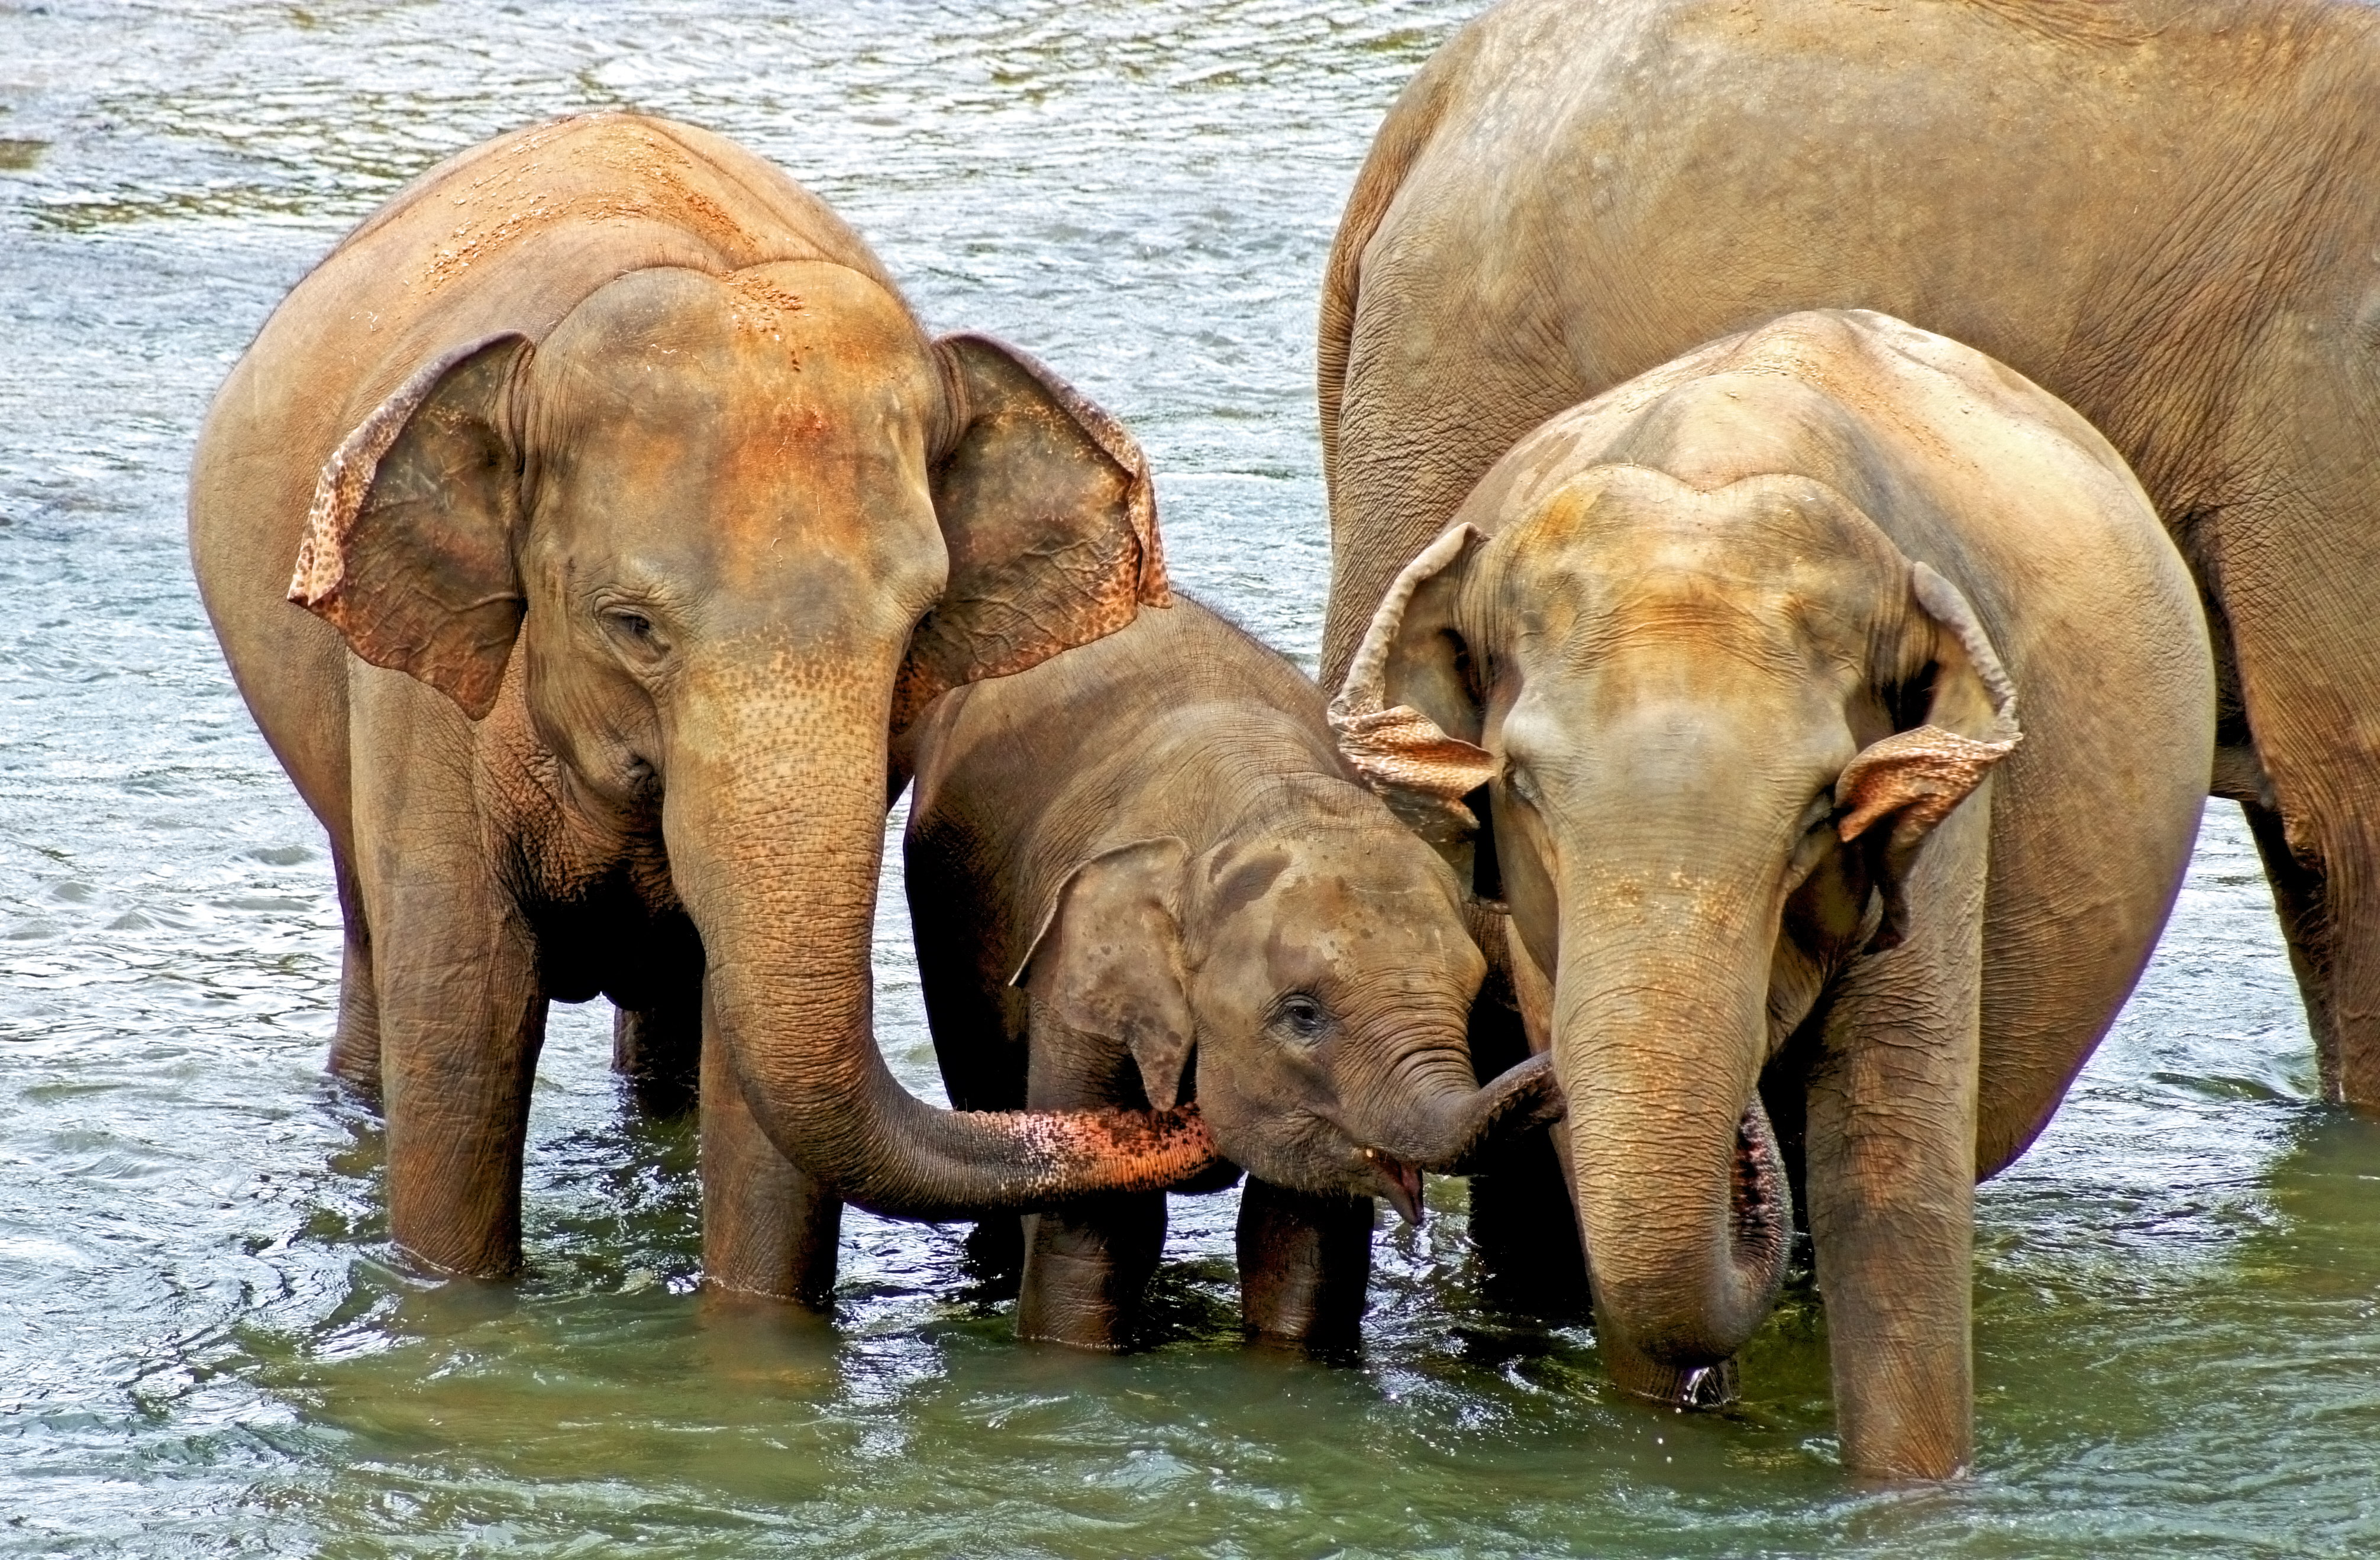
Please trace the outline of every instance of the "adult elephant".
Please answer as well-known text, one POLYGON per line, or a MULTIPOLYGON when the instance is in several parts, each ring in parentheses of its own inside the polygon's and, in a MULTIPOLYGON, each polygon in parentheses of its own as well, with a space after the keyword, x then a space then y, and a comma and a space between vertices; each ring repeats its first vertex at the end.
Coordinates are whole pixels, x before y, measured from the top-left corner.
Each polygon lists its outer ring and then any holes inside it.
MULTIPOLYGON (((2131 461, 2192 570, 2212 622, 2221 696, 2214 791, 2242 803, 2274 888, 2330 1096, 2380 1110, 2380 12, 2315 0, 1956 0, 1874 5, 1834 0, 1510 0, 1451 40, 1391 110, 1351 198, 1324 287, 1318 374, 1336 568, 1324 643, 1325 683, 1342 675, 1383 590, 1512 443, 1545 417, 1703 343, 1800 308, 1874 308, 1975 346, 2070 402, 2131 461)), ((1977 1167, 1990 1174, 2028 1145, 2071 1080, 2025 1070, 1990 1077, 1977 1167), (1992 1093, 2039 1103, 2022 1114, 1990 1109, 1992 1093)))
POLYGON ((346 931, 334 1069, 385 1088, 393 1238, 437 1269, 495 1276, 516 1265, 525 1115, 548 1000, 610 996, 647 1048, 701 1041, 707 1267, 715 1278, 783 1290, 786 1264, 830 1262, 839 1196, 893 1215, 937 1216, 1168 1183, 1209 1158, 1193 1119, 940 1112, 911 1097, 890 1075, 871 1036, 869 937, 888 777, 888 733, 948 685, 1020 670, 1167 600, 1148 472, 1125 432, 1029 358, 980 336, 929 340, 876 259, 820 201, 762 161, 703 131, 637 115, 600 115, 526 129, 462 154, 422 176, 352 233, 279 307, 221 391, 200 438, 189 492, 191 547, 200 587, 237 680, 263 733, 330 835, 346 931))
POLYGON ((1730 1360, 1767 1314, 1791 1233, 1784 1185, 1799 1183, 1823 1296, 1844 1461, 1859 1473, 1943 1478, 1965 1466, 1971 1444, 1970 1291, 1974 1144, 2040 1110, 2010 1080, 2063 1078, 2093 1050, 2148 960, 2187 864, 2207 787, 2215 699, 2207 641, 2186 570, 2121 459, 2067 406, 1970 348, 1865 310, 1798 313, 1694 351, 1554 418, 1517 442, 1385 596, 1331 712, 1343 753, 1408 815, 1475 804, 1489 813, 1522 1010, 1568 1094, 1571 1184, 1589 1264, 1599 1355, 1624 1388, 1669 1403, 1724 1397, 1730 1360))

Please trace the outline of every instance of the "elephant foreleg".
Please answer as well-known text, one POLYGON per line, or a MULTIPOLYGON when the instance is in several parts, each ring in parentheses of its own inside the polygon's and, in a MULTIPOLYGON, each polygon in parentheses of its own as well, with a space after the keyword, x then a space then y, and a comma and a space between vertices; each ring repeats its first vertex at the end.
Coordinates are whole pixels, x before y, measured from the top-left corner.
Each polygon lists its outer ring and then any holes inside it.
POLYGON ((706 1018, 700 1051, 698 1162, 702 1190, 704 1282, 714 1288, 787 1300, 817 1311, 830 1309, 837 1272, 842 1202, 778 1151, 757 1122, 728 1064, 725 1047, 706 1018))
POLYGON ((1373 1204, 1370 1198, 1316 1196, 1287 1190, 1250 1176, 1243 1188, 1236 1240, 1244 1324, 1251 1338, 1264 1344, 1295 1346, 1324 1352, 1350 1349, 1358 1344, 1370 1270, 1373 1204))
POLYGON ((1826 1310, 1839 1433, 1847 1469, 1871 1478, 1952 1478, 1970 1464, 1973 1429, 1971 1334, 1973 1153, 1978 1078, 1983 837, 1988 816, 1971 804, 1937 828, 1912 877, 1911 935, 1900 947, 1859 959, 1840 981, 1824 1021, 1822 1049, 1806 1086, 1805 1186, 1817 1277, 1826 1310))
MULTIPOLYGON (((1500 1147, 1470 1180, 1469 1236, 1480 1260, 1485 1289, 1492 1302, 1507 1310, 1547 1318, 1584 1318, 1588 1309, 1588 1284, 1583 1246, 1573 1238, 1577 1226, 1568 1183, 1550 1131, 1535 1131, 1500 1147)), ((1526 1058, 1533 1051, 1517 1004, 1502 1001, 1494 976, 1475 1002, 1468 1032, 1475 1072, 1489 1079, 1526 1058)))
POLYGON ((1105 1197, 1062 1210, 1028 1215, 1024 1222, 1025 1259, 1015 1322, 1018 1337, 1113 1352, 1130 1347, 1144 1292, 1160 1254, 1167 1222, 1162 1192, 1105 1197))
POLYGON ((489 1278, 515 1272, 520 1258, 520 1187, 528 1107, 547 1009, 532 933, 493 877, 477 828, 456 827, 457 816, 470 819, 469 750, 457 743, 441 697, 396 673, 359 668, 353 811, 356 879, 369 936, 359 951, 372 972, 386 1124, 391 1236, 395 1244, 438 1270, 489 1278))

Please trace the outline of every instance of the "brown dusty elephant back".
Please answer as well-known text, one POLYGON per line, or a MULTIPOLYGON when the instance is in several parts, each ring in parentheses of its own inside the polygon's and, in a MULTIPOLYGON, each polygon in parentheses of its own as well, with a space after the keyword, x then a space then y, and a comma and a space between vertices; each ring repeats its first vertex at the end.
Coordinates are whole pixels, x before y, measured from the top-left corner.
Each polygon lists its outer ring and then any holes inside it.
POLYGON ((2220 694, 2215 790, 2242 802, 2276 890, 2331 1093, 2380 1104, 2380 12, 2321 0, 1852 4, 1836 0, 1628 0, 1595 6, 1514 0, 1475 20, 1430 62, 1390 115, 1349 202, 1325 284, 1318 358, 1335 562, 1322 671, 1335 683, 1386 585, 1445 525, 1482 473, 1538 421, 1695 346, 1798 309, 1876 308, 1981 350, 2070 404, 2131 463, 2192 570, 2210 611, 2220 694))
MULTIPOLYGON (((325 727, 271 717, 292 703, 256 684, 267 677, 334 687, 344 647, 335 631, 295 605, 264 619, 223 609, 225 599, 274 599, 285 593, 322 462, 409 375, 455 347, 511 331, 537 342, 593 291, 635 270, 674 266, 718 275, 772 260, 824 260, 851 268, 898 298, 898 290, 856 235, 813 196, 763 160, 706 131, 639 115, 605 113, 540 125, 480 146, 425 173, 348 236, 277 308, 216 399, 192 475, 193 545, 202 592, 269 742, 299 779, 340 771, 346 759, 314 741, 325 727)), ((324 819, 336 837, 346 820, 324 819)))

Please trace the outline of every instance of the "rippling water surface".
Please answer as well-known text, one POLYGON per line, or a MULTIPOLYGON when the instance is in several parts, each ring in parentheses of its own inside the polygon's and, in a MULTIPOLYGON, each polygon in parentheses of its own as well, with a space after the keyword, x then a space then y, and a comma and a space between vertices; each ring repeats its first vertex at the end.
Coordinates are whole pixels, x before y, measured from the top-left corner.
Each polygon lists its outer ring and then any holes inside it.
MULTIPOLYGON (((1003 1307, 967 1294, 955 1232, 851 1216, 833 1326, 720 1312, 693 1293, 699 1251, 690 1131, 637 1119, 607 1073, 608 1012, 557 1008, 531 1125, 527 1278, 511 1288, 424 1285, 387 1260, 376 1120, 321 1079, 337 976, 335 912, 323 841, 250 728, 205 627, 182 553, 181 484, 205 401, 276 299, 357 219, 433 159, 526 121, 590 105, 635 105, 709 125, 771 155, 857 223, 938 328, 984 327, 1030 345, 1134 425, 1155 459, 1175 573, 1311 663, 1327 563, 1309 389, 1313 300, 1331 227, 1371 129, 1398 86, 1469 7, 1437 1, 762 6, 122 5, 0 3, 0 1548, 16 1552, 1391 1555, 2374 1554, 2380 1542, 2380 1131, 2324 1108, 2267 898, 2236 812, 2215 804, 2174 925, 2147 983, 2042 1144, 1982 1194, 1976 1288, 1981 1475, 1930 1493, 1863 1492, 1835 1470, 1821 1323, 1803 1294, 1751 1348, 1742 1407, 1720 1418, 1651 1415, 1612 1399, 1585 1332, 1534 1328, 1487 1310, 1466 1261, 1461 1183, 1437 1184, 1427 1230, 1383 1232, 1364 1362, 1337 1370, 1246 1354, 1235 1342, 1228 1197, 1177 1201, 1160 1348, 1118 1360, 1015 1347, 1003 1307)), ((883 1042, 914 1088, 935 1086, 893 882, 877 962, 883 1042)))

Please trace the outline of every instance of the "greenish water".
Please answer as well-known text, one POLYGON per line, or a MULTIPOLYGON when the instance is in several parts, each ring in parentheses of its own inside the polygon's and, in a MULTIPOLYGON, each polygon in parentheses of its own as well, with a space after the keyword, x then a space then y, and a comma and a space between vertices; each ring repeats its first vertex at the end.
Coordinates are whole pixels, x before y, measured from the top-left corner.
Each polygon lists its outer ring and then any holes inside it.
MULTIPOLYGON (((2179 913, 2147 984, 2039 1147, 1982 1194, 1977 1282, 1979 1476, 1913 1493, 1855 1489, 1834 1467, 1821 1319, 1801 1292, 1750 1350, 1742 1405, 1722 1417, 1647 1413, 1605 1390, 1589 1335, 1492 1313, 1468 1264, 1461 1182, 1436 1182, 1426 1230, 1383 1229, 1364 1360, 1334 1369, 1242 1350, 1229 1272, 1232 1196, 1176 1200, 1159 1348, 1117 1360, 1015 1346, 1003 1306, 970 1297, 956 1231, 850 1217, 833 1324, 720 1308, 701 1298, 690 1132, 635 1118, 606 1071, 608 1012, 557 1009, 532 1119, 527 1277, 515 1288, 423 1285, 386 1259, 375 1120, 321 1080, 336 980, 335 912, 322 845, 230 691, 182 562, 180 487, 204 402, 273 303, 353 220, 435 157, 523 121, 585 105, 631 103, 718 127, 776 157, 866 230, 937 326, 993 329, 1032 347, 1135 426, 1154 457, 1176 575, 1309 659, 1328 567, 1309 393, 1313 296, 1338 209, 1379 112, 1467 7, 1433 3, 747 7, 0 4, 0 1553, 1135 1555, 2348 1555, 2380 1551, 2380 1131, 2313 1104, 2313 1062, 2254 858, 2234 810, 2214 805, 2179 913)), ((878 947, 882 1037, 905 1079, 934 1087, 895 882, 878 947)))

